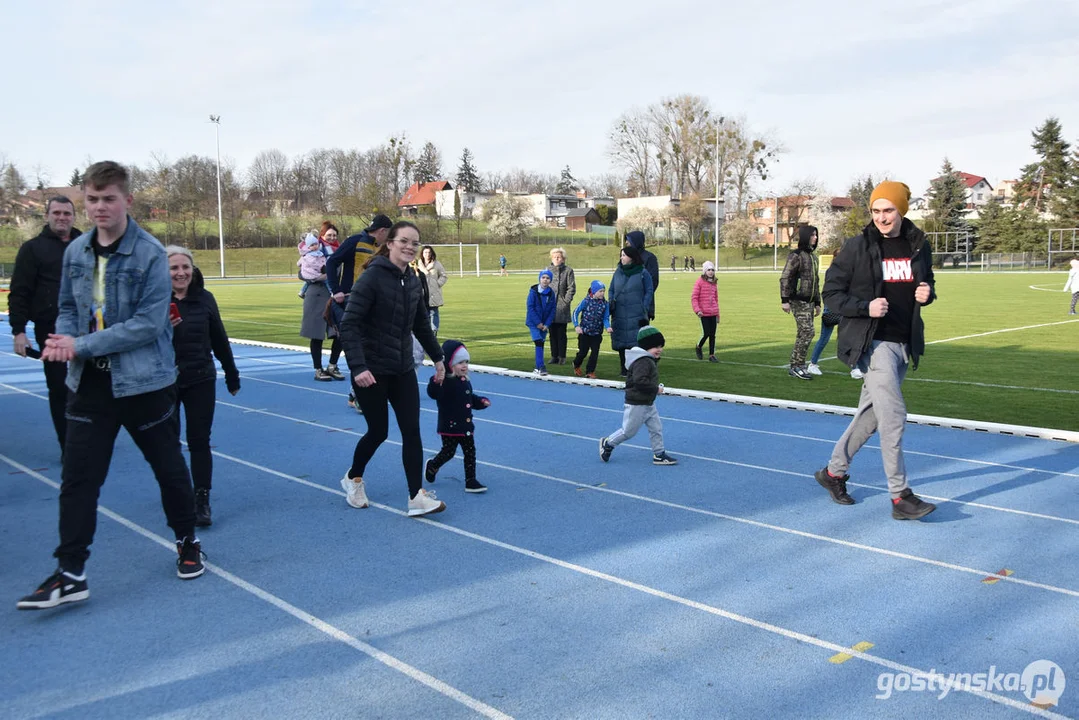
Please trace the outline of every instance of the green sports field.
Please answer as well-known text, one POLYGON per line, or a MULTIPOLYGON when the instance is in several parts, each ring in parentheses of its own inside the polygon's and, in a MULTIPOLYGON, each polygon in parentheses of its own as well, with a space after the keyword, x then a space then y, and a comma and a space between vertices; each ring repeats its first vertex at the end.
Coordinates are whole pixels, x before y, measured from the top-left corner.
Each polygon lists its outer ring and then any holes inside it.
MULTIPOLYGON (((928 348, 918 371, 909 373, 904 390, 911 413, 1074 430, 1079 430, 1079 318, 1067 315, 1068 295, 1063 292, 1064 273, 1018 273, 996 274, 939 272, 937 276, 938 301, 924 310, 928 348)), ((693 348, 699 337, 699 321, 689 308, 689 296, 696 274, 663 271, 657 299, 657 325, 668 339, 660 376, 668 386, 850 406, 856 406, 860 385, 834 357, 835 334, 820 362, 825 374, 809 382, 789 378, 786 369, 795 329, 794 320, 779 309, 777 272, 725 273, 719 276, 721 318, 717 342, 718 364, 696 361, 693 348)), ((474 363, 527 371, 533 368, 533 348, 523 323, 526 294, 535 277, 531 275, 454 277, 445 285, 440 338, 458 338, 469 344, 474 363)), ((231 336, 298 345, 306 343, 298 334, 302 301, 296 295, 300 281, 249 280, 210 281, 231 336)), ((600 378, 618 379, 618 358, 606 343, 597 371, 600 378)), ((610 273, 577 272, 579 294, 594 278, 609 284, 610 273)), ((572 374, 572 365, 547 367, 552 374, 572 374)), ((570 355, 577 348, 571 336, 570 355)))

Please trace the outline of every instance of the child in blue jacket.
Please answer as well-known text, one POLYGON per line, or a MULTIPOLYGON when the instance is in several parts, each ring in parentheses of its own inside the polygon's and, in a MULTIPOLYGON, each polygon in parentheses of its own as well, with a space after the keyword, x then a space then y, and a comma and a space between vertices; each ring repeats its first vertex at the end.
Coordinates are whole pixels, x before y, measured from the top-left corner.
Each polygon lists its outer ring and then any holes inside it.
POLYGON ((546 268, 539 273, 538 284, 530 287, 527 303, 526 326, 530 329, 531 337, 535 346, 535 374, 543 376, 548 374, 544 360, 544 346, 550 324, 554 323, 557 303, 555 296, 550 286, 554 275, 546 268))
POLYGON ((425 464, 425 477, 428 482, 434 482, 439 469, 453 458, 458 444, 463 451, 465 474, 465 491, 471 493, 483 493, 487 488, 476 479, 476 455, 472 411, 485 409, 491 404, 488 398, 474 395, 469 377, 469 353, 462 342, 455 340, 446 340, 442 346, 448 373, 439 385, 432 375, 427 388, 427 394, 438 402, 438 432, 442 439, 442 447, 439 453, 425 464))
POLYGON ((596 378, 595 372, 604 331, 611 333, 609 304, 605 298, 605 286, 601 281, 595 280, 591 284, 586 298, 582 300, 573 312, 572 316, 578 338, 578 352, 573 362, 575 375, 580 376, 585 374, 580 368, 587 354, 588 362, 586 367, 587 377, 596 378))

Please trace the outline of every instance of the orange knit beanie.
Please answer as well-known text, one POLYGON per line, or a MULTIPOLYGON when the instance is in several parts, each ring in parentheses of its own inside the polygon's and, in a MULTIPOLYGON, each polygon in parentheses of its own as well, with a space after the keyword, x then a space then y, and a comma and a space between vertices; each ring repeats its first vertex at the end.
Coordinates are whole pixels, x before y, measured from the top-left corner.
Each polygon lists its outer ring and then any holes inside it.
POLYGON ((879 199, 886 199, 893 203, 896 207, 900 215, 905 216, 908 211, 911 192, 908 186, 904 183, 893 181, 883 181, 873 190, 870 200, 870 209, 875 201, 879 199))

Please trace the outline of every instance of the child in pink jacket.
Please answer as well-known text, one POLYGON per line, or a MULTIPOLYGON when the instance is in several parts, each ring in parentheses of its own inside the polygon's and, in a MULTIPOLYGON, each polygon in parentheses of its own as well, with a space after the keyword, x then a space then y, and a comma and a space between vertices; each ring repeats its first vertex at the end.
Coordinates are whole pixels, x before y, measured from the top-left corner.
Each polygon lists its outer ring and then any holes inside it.
POLYGON ((703 360, 702 348, 707 339, 709 346, 709 362, 718 362, 715 353, 715 344, 716 332, 720 313, 718 299, 718 291, 714 264, 710 261, 706 261, 703 265, 703 274, 697 279, 692 292, 691 301, 692 309, 700 319, 702 327, 702 337, 696 348, 696 356, 698 360, 703 360))

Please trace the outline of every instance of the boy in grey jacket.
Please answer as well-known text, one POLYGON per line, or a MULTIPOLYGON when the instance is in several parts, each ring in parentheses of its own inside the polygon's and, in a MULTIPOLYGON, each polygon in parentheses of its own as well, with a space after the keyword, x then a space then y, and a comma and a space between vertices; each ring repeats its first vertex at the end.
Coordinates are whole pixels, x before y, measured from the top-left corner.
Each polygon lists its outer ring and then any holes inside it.
POLYGON ((638 331, 636 345, 626 352, 626 363, 628 374, 626 380, 623 425, 608 437, 601 438, 599 444, 600 458, 607 463, 616 446, 635 436, 643 423, 648 429, 653 455, 653 465, 676 465, 678 461, 665 452, 660 415, 654 404, 657 395, 663 391, 663 386, 659 383, 658 362, 665 344, 664 335, 656 328, 649 324, 638 331))

